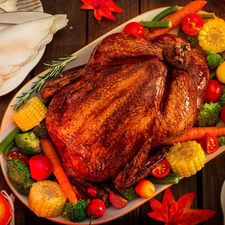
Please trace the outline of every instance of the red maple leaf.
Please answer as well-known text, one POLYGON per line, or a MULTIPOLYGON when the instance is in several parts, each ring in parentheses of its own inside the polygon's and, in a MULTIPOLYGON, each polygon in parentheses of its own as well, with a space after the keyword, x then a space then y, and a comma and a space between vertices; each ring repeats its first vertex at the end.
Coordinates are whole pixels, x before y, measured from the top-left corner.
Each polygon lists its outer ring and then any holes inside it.
POLYGON ((85 5, 81 6, 81 9, 93 9, 94 11, 94 15, 99 22, 103 16, 109 19, 115 19, 111 12, 115 12, 119 13, 125 11, 118 7, 117 7, 113 1, 114 0, 81 0, 84 4, 85 5))
POLYGON ((155 199, 150 199, 150 205, 153 211, 147 214, 154 219, 165 222, 166 224, 167 225, 180 225, 178 224, 187 225, 195 225, 200 223, 208 219, 214 215, 216 211, 206 210, 190 209, 190 207, 194 198, 195 194, 195 192, 191 192, 179 198, 177 202, 175 201, 173 196, 169 188, 168 187, 165 191, 162 203, 161 203, 155 199))

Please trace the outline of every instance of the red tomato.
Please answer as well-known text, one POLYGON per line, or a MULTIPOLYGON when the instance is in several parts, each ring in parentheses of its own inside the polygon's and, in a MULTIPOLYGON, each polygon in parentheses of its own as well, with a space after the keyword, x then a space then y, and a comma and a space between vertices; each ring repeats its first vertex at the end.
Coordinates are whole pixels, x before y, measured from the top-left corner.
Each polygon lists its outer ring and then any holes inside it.
POLYGON ((110 197, 109 195, 110 201, 114 207, 119 208, 124 208, 127 204, 127 200, 120 196, 121 195, 116 194, 112 191, 110 191, 110 197))
POLYGON ((136 22, 131 22, 127 24, 124 28, 123 32, 131 34, 142 37, 144 37, 145 33, 145 28, 140 23, 136 22))
POLYGON ((36 156, 32 156, 29 160, 29 164, 31 176, 34 180, 42 180, 47 178, 52 172, 52 165, 50 161, 47 156, 43 155, 34 155, 36 156))
POLYGON ((206 89, 205 97, 204 101, 207 103, 213 102, 214 103, 218 101, 221 95, 222 91, 221 85, 216 80, 212 79, 210 79, 208 83, 208 85, 206 89))
POLYGON ((204 138, 204 145, 206 153, 210 153, 209 154, 214 152, 218 149, 219 145, 217 137, 215 135, 211 133, 206 133, 206 134, 204 138))
POLYGON ((94 199, 90 201, 87 206, 87 212, 88 216, 94 219, 100 218, 100 217, 104 215, 105 211, 105 204, 99 199, 94 199))
POLYGON ((148 180, 144 179, 137 183, 136 187, 135 185, 135 190, 137 194, 141 197, 146 198, 152 197, 153 193, 154 195, 155 189, 155 185, 154 187, 153 183, 148 180))
POLYGON ((188 14, 187 17, 186 15, 182 21, 182 29, 186 34, 191 35, 197 35, 201 28, 203 27, 204 23, 203 19, 199 15, 195 14, 188 14))
POLYGON ((10 208, 7 201, 3 196, 3 195, 0 194, 0 225, 4 225, 8 224, 10 217, 10 208))
POLYGON ((94 187, 89 187, 87 190, 87 195, 91 198, 95 198, 97 195, 97 189, 94 187))
POLYGON ((162 178, 166 176, 167 176, 170 171, 170 167, 171 168, 169 163, 165 158, 159 165, 152 170, 151 175, 157 178, 162 178))
POLYGON ((8 159, 19 158, 20 160, 20 161, 24 162, 27 167, 28 165, 28 156, 24 154, 18 150, 12 150, 14 151, 10 151, 8 155, 8 159))
POLYGON ((220 117, 223 123, 225 123, 225 106, 223 106, 221 110, 221 112, 220 117))

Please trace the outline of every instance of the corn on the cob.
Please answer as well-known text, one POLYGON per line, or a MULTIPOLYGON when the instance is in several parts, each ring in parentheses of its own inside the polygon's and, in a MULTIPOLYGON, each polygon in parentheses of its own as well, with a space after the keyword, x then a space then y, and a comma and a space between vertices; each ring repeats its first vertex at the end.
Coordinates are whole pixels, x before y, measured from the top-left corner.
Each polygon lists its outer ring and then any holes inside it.
POLYGON ((203 149, 202 149, 200 144, 199 144, 195 141, 188 141, 186 142, 178 143, 171 147, 168 153, 167 154, 166 158, 169 162, 171 166, 172 171, 182 177, 188 177, 192 175, 196 174, 196 172, 200 170, 204 167, 206 160, 206 158, 203 149))
POLYGON ((225 50, 225 41, 224 43, 225 35, 225 22, 223 19, 215 18, 217 19, 210 20, 205 23, 200 31, 198 36, 199 44, 202 48, 203 50, 207 51, 211 50, 215 52, 215 53, 222 52, 225 50))
POLYGON ((39 124, 45 117, 47 112, 47 108, 41 100, 37 97, 33 97, 27 101, 25 105, 21 106, 18 111, 14 113, 12 118, 16 123, 17 125, 23 132, 31 129, 39 124))
POLYGON ((50 217, 56 217, 62 213, 64 205, 65 205, 67 198, 65 194, 60 186, 57 182, 55 182, 48 180, 41 180, 43 181, 38 181, 35 183, 33 185, 28 196, 28 204, 30 208, 37 216, 49 218, 50 217))

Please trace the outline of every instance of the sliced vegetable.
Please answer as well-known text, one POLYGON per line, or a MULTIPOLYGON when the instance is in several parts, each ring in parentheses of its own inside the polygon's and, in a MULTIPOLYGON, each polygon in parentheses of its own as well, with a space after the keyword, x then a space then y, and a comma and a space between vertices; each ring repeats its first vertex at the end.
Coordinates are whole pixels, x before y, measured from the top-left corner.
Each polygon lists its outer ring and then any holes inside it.
POLYGON ((197 173, 197 171, 201 170, 204 166, 206 162, 206 158, 203 150, 200 145, 195 141, 188 141, 186 142, 178 143, 171 147, 168 153, 167 154, 166 158, 169 162, 172 170, 173 172, 178 174, 181 177, 188 177, 197 173))
POLYGON ((15 144, 15 143, 14 139, 7 147, 4 151, 5 152, 3 152, 6 159, 8 159, 8 155, 10 151, 14 148, 15 144))
POLYGON ((208 85, 206 89, 205 97, 204 101, 207 103, 213 102, 217 102, 219 99, 222 93, 222 89, 220 83, 213 79, 210 79, 208 83, 208 85))
POLYGON ((215 19, 215 14, 213 13, 201 13, 203 14, 198 14, 200 15, 202 19, 215 19))
POLYGON ((214 152, 218 149, 219 145, 218 139, 217 138, 214 134, 210 133, 206 133, 204 140, 204 146, 206 153, 210 153, 209 154, 214 152))
POLYGON ((145 28, 140 23, 136 22, 131 22, 129 23, 124 27, 123 32, 131 34, 142 37, 144 37, 145 33, 145 28))
POLYGON ((43 180, 50 176, 50 173, 51 175, 53 168, 52 170, 52 165, 50 160, 49 160, 47 156, 43 155, 34 155, 36 156, 32 156, 29 160, 29 165, 31 176, 31 178, 37 181, 39 180, 43 180))
POLYGON ((204 23, 202 17, 197 14, 190 14, 186 15, 182 21, 182 29, 186 34, 191 35, 197 35, 200 30, 203 26, 204 23))
POLYGON ((164 145, 172 145, 179 142, 183 142, 191 140, 197 140, 202 139, 204 138, 206 133, 212 133, 217 137, 225 135, 225 127, 193 127, 186 133, 180 137, 172 141, 164 143, 164 145))
POLYGON ((215 73, 217 78, 221 83, 225 83, 225 62, 224 62, 218 66, 215 73))
POLYGON ((91 224, 92 219, 96 219, 99 218, 104 215, 105 211, 105 205, 101 200, 97 199, 94 199, 90 201, 87 206, 87 213, 90 218, 91 218, 90 223, 91 224))
POLYGON ((6 199, 4 198, 2 194, 0 194, 0 225, 7 225, 11 217, 9 204, 8 203, 6 199))
POLYGON ((7 147, 14 139, 16 134, 20 133, 21 132, 20 128, 16 127, 13 131, 9 133, 7 137, 0 143, 0 155, 7 147))
POLYGON ((211 50, 215 52, 215 53, 222 52, 225 50, 224 35, 225 37, 225 30, 220 28, 225 27, 225 22, 224 20, 219 18, 215 18, 215 19, 207 21, 203 26, 198 36, 199 44, 205 52, 211 50))
POLYGON ((181 25, 183 18, 187 15, 192 13, 196 13, 202 9, 203 7, 207 2, 205 1, 192 1, 186 5, 182 8, 173 14, 168 17, 165 21, 172 21, 172 27, 170 28, 165 28, 153 29, 153 32, 148 33, 146 36, 151 37, 157 36, 162 34, 166 34, 167 33, 176 27, 180 25, 181 25))
POLYGON ((172 22, 170 21, 140 21, 139 23, 145 27, 148 28, 168 28, 172 27, 172 22))
POLYGON ((47 108, 41 100, 37 97, 33 97, 27 101, 25 105, 21 106, 18 111, 15 112, 12 117, 15 122, 19 128, 23 131, 27 131, 38 125, 44 119, 47 112, 47 108))
POLYGON ((67 197, 58 183, 48 180, 44 180, 42 181, 38 181, 35 183, 33 185, 28 196, 28 203, 30 210, 32 210, 37 216, 46 218, 59 216, 62 212, 67 199, 67 197))
POLYGON ((141 197, 145 198, 149 198, 152 197, 155 192, 155 187, 152 182, 146 179, 144 179, 140 181, 136 184, 135 189, 136 193, 141 197))
POLYGON ((20 161, 24 162, 24 163, 27 167, 29 164, 28 156, 24 154, 18 150, 14 150, 10 152, 9 151, 8 158, 9 160, 15 158, 19 158, 20 160, 20 161))
POLYGON ((170 165, 169 163, 165 158, 159 165, 152 170, 151 175, 155 177, 156 178, 162 178, 167 176, 170 171, 170 165))
POLYGON ((151 176, 150 175, 147 179, 151 181, 154 184, 178 184, 180 180, 180 179, 179 175, 175 173, 169 173, 166 177, 162 178, 156 178, 151 176))
POLYGON ((43 153, 50 159, 53 169, 53 173, 58 181, 63 190, 71 203, 77 203, 77 198, 74 191, 72 186, 62 166, 59 158, 58 157, 55 147, 50 138, 40 138, 40 143, 43 153))
POLYGON ((223 106, 221 110, 220 117, 223 123, 225 123, 225 106, 223 106))
POLYGON ((159 21, 166 17, 167 16, 179 10, 179 9, 177 5, 173 6, 172 6, 164 10, 156 16, 154 17, 152 21, 159 21))
POLYGON ((110 191, 110 196, 109 194, 110 201, 113 206, 117 208, 124 208, 127 204, 127 200, 120 196, 121 195, 116 194, 112 191, 110 191))

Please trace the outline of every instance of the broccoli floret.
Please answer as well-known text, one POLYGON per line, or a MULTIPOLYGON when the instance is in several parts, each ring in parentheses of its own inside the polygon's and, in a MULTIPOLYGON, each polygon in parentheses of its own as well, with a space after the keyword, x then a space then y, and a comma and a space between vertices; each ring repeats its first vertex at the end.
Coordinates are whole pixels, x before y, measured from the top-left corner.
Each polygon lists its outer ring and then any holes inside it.
POLYGON ((222 136, 218 138, 219 146, 221 146, 225 145, 225 136, 222 136))
POLYGON ((18 158, 12 158, 14 159, 10 159, 7 164, 7 170, 8 178, 11 183, 17 190, 20 194, 24 195, 28 195, 31 188, 34 182, 31 178, 30 171, 28 167, 26 166, 24 162, 20 161, 20 159, 18 158))
POLYGON ((80 198, 77 202, 77 204, 74 204, 70 202, 66 202, 66 203, 63 210, 62 215, 64 217, 69 219, 70 221, 75 222, 80 222, 84 221, 87 217, 86 209, 87 205, 87 202, 81 199, 80 198))
POLYGON ((206 51, 205 54, 207 57, 208 66, 210 69, 214 69, 218 67, 218 66, 224 62, 224 60, 221 55, 216 53, 212 51, 206 51))
POLYGON ((223 107, 225 104, 225 88, 223 88, 222 91, 222 93, 219 100, 221 106, 223 107))
POLYGON ((205 127, 216 126, 219 121, 220 117, 220 112, 222 108, 219 102, 214 103, 210 102, 212 103, 204 103, 201 110, 198 118, 195 124, 195 126, 200 127, 205 127))
POLYGON ((39 137, 40 138, 44 138, 48 137, 48 133, 47 128, 45 124, 45 120, 42 120, 39 125, 35 126, 32 131, 36 134, 35 135, 39 137))
POLYGON ((28 132, 17 134, 15 137, 15 141, 16 145, 21 152, 27 155, 32 155, 39 154, 41 152, 40 141, 38 137, 32 131, 28 131, 28 132))
POLYGON ((135 188, 133 187, 128 188, 126 189, 118 190, 115 186, 113 180, 110 184, 110 188, 114 193, 119 195, 124 198, 128 201, 131 201, 137 198, 138 196, 139 195, 135 192, 135 188))
POLYGON ((185 34, 181 28, 180 29, 178 33, 178 36, 185 40, 185 41, 191 45, 191 47, 196 47, 197 43, 196 45, 197 41, 196 43, 196 37, 191 35, 187 35, 186 32, 185 34))

